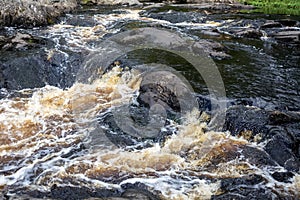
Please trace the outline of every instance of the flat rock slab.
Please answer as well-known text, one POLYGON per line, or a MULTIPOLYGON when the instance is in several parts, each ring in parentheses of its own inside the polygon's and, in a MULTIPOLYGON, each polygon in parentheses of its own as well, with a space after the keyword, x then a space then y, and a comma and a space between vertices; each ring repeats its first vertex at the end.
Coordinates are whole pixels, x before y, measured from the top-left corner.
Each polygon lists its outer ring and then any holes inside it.
POLYGON ((274 38, 278 40, 287 41, 299 42, 300 40, 300 31, 283 31, 279 32, 275 34, 274 33, 274 38))

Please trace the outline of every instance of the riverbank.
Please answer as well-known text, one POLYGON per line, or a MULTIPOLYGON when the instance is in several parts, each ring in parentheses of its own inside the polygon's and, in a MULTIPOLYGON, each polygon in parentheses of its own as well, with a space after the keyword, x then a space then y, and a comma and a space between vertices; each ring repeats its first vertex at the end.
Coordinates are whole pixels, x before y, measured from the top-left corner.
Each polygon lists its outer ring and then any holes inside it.
POLYGON ((274 1, 266 0, 240 0, 241 2, 252 5, 258 7, 258 10, 256 11, 262 12, 268 14, 281 14, 296 15, 300 15, 300 1, 296 0, 272 0, 274 1))
POLYGON ((198 0, 176 1, 167 1, 129 0, 54 0, 24 0, 16 1, 4 0, 0 0, 0 5, 1 9, 0 14, 0 27, 6 26, 10 26, 27 28, 41 26, 55 23, 59 17, 66 13, 70 13, 79 7, 89 5, 89 6, 110 5, 142 5, 143 3, 156 2, 192 4, 210 4, 212 7, 220 4, 225 5, 240 5, 236 1, 230 0, 223 0, 219 1, 215 0, 204 0, 206 1, 198 0))
POLYGON ((77 0, 59 0, 55 1, 47 0, 37 0, 39 1, 29 0, 14 1, 6 0, 0 0, 0 5, 1 9, 0 14, 0 26, 12 26, 27 27, 31 27, 43 25, 52 23, 60 16, 64 13, 67 13, 73 10, 77 7, 77 0))
POLYGON ((4 0, 0 0, 0 8, 1 6, 0 15, 0 26, 9 26, 26 27, 24 28, 31 27, 41 26, 43 25, 52 24, 62 15, 73 11, 81 5, 91 4, 100 5, 107 5, 126 4, 131 5, 135 4, 139 4, 138 0, 119 0, 115 1, 111 0, 57 0, 22 0, 18 1, 4 0))

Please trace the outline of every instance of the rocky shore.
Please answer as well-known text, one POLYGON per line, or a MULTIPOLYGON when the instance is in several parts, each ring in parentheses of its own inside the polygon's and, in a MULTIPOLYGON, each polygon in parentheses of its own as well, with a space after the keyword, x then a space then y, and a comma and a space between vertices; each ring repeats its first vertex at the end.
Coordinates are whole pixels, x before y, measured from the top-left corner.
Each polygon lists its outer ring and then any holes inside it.
POLYGON ((0 8, 1 6, 0 15, 0 27, 3 26, 31 27, 39 26, 54 23, 57 18, 63 14, 68 13, 72 11, 80 5, 90 4, 101 5, 129 4, 136 4, 140 3, 136 0, 82 0, 20 0, 16 1, 6 0, 0 0, 0 8))
POLYGON ((38 26, 53 23, 55 19, 61 15, 61 14, 69 12, 76 8, 77 4, 76 0, 37 0, 39 1, 29 0, 12 1, 8 0, 1 0, 0 3, 1 10, 0 13, 0 26, 10 26, 31 27, 38 26))
POLYGON ((76 8, 81 5, 116 5, 120 4, 133 5, 137 5, 146 2, 160 2, 183 3, 233 3, 233 0, 190 0, 159 1, 137 0, 20 0, 16 1, 6 0, 0 0, 0 26, 9 26, 28 27, 32 27, 44 25, 54 23, 57 18, 63 14, 68 13, 72 11, 76 8))

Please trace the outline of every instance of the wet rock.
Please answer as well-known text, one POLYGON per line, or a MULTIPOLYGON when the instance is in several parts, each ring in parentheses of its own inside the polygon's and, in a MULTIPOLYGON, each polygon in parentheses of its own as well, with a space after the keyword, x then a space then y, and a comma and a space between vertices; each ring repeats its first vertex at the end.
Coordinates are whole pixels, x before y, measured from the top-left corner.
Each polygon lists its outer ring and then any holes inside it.
POLYGON ((207 31, 205 30, 200 32, 203 34, 209 36, 216 37, 220 37, 221 35, 221 34, 215 31, 207 31))
POLYGON ((258 39, 263 36, 262 32, 256 29, 248 28, 250 29, 248 29, 241 31, 237 32, 236 35, 238 37, 244 37, 258 39))
POLYGON ((277 40, 279 40, 285 42, 300 42, 300 31, 295 30, 293 31, 281 31, 273 35, 273 37, 277 40))
POLYGON ((0 63, 0 69, 2 69, 3 83, 4 81, 3 88, 10 90, 18 90, 26 88, 31 88, 42 87, 47 84, 63 88, 70 87, 74 83, 75 79, 75 75, 82 61, 81 55, 77 53, 70 53, 69 57, 67 57, 63 54, 58 52, 49 57, 46 52, 33 50, 28 50, 26 53, 22 52, 17 52, 13 54, 9 52, 5 52, 12 56, 6 58, 9 60, 0 63))
MULTIPOLYGON (((299 141, 300 136, 299 117, 299 113, 293 112, 266 111, 255 107, 234 106, 228 109, 224 126, 224 130, 229 130, 232 135, 243 137, 250 141, 255 141, 259 143, 267 140, 264 150, 270 155, 271 159, 288 170, 291 171, 298 171, 300 166, 299 155, 299 141)), ((254 161, 254 163, 260 160, 258 156, 258 160, 254 161)))
POLYGON ((227 51, 226 47, 219 43, 214 41, 208 40, 200 40, 199 39, 198 44, 201 45, 205 52, 210 55, 213 59, 221 60, 233 58, 227 53, 227 51))
MULTIPOLYGON (((96 197, 97 198, 116 197, 116 198, 121 196, 121 191, 117 190, 110 189, 106 189, 98 188, 94 189, 81 186, 80 187, 68 186, 61 186, 53 185, 51 188, 50 192, 45 192, 37 190, 20 189, 16 191, 14 191, 15 195, 12 196, 11 199, 14 199, 14 197, 17 197, 17 199, 24 197, 24 199, 62 199, 67 200, 84 199, 96 197)), ((7 195, 8 198, 12 195, 7 195)))
POLYGON ((229 130, 233 136, 242 136, 247 130, 251 130, 251 135, 249 139, 253 140, 256 135, 260 133, 265 134, 267 134, 268 130, 269 129, 265 126, 268 124, 268 113, 265 111, 261 109, 255 107, 237 106, 231 106, 226 112, 226 118, 224 126, 224 130, 229 130))
POLYGON ((144 190, 129 189, 125 191, 122 195, 123 198, 130 199, 147 200, 159 200, 159 198, 149 192, 150 191, 144 190))
POLYGON ((298 171, 300 166, 299 159, 293 152, 294 146, 295 141, 294 141, 286 135, 284 131, 280 130, 274 137, 273 135, 272 139, 266 144, 265 149, 267 153, 280 165, 285 167, 287 170, 294 171, 298 171))
POLYGON ((138 182, 134 183, 128 183, 121 185, 122 189, 126 190, 125 191, 122 195, 122 197, 125 197, 129 199, 140 199, 137 197, 141 197, 141 199, 150 200, 157 200, 161 199, 158 197, 161 195, 159 191, 155 191, 155 193, 149 192, 152 190, 148 186, 142 183, 138 182))
POLYGON ((248 175, 250 176, 246 176, 239 178, 231 178, 223 179, 221 182, 221 187, 220 187, 222 194, 216 195, 211 198, 215 200, 220 199, 241 199, 243 200, 258 199, 262 200, 269 199, 279 198, 279 196, 271 190, 264 187, 266 180, 260 176, 256 175, 248 175))
POLYGON ((136 5, 141 3, 137 0, 80 0, 80 4, 84 5, 88 4, 89 5, 122 5, 126 4, 131 5, 136 5))
POLYGON ((288 19, 283 19, 281 20, 277 20, 277 22, 278 22, 284 26, 293 27, 293 26, 297 26, 298 22, 296 20, 288 19))
POLYGON ((275 166, 277 165, 274 160, 270 157, 270 155, 264 151, 257 148, 256 148, 249 146, 244 146, 242 149, 242 154, 249 162, 250 163, 260 167, 261 166, 275 166))
POLYGON ((262 29, 271 28, 275 28, 282 27, 282 24, 278 22, 272 21, 268 21, 270 22, 267 22, 261 26, 262 29))
POLYGON ((169 112, 180 112, 180 104, 177 97, 174 92, 167 88, 159 84, 152 83, 152 84, 143 85, 140 89, 141 94, 139 95, 137 99, 139 103, 148 107, 158 103, 159 104, 166 108, 170 108, 169 112))
POLYGON ((291 183, 293 181, 291 180, 294 176, 295 175, 291 172, 274 172, 272 175, 273 178, 278 181, 287 183, 291 183))
POLYGON ((39 48, 43 46, 49 42, 49 41, 46 40, 42 38, 33 36, 25 33, 16 32, 15 34, 7 36, 2 36, 2 40, 3 42, 0 41, 0 48, 3 50, 9 51, 13 51, 17 50, 17 51, 21 50, 25 50, 35 48, 39 48))
POLYGON ((16 26, 27 27, 38 26, 53 23, 61 14, 69 12, 76 8, 77 4, 77 0, 40 0, 36 1, 32 0, 24 0, 16 1, 4 0, 0 0, 0 5, 1 9, 0 14, 0 26, 16 26))
POLYGON ((145 16, 155 19, 166 21, 173 23, 204 23, 203 18, 203 14, 196 12, 180 12, 172 10, 171 10, 167 12, 156 12, 154 8, 153 11, 155 12, 146 13, 145 16))
MULTIPOLYGON (((125 121, 126 125, 126 129, 124 126, 120 127, 120 122, 115 117, 112 112, 108 112, 103 115, 98 116, 98 120, 100 125, 101 125, 106 137, 115 145, 119 147, 127 149, 127 150, 147 148, 153 146, 154 143, 158 143, 163 144, 167 136, 174 134, 174 132, 171 128, 165 127, 164 130, 157 130, 153 128, 153 131, 156 131, 155 137, 148 136, 146 133, 142 133, 137 130, 132 130, 132 132, 126 131, 131 125, 125 121)), ((149 108, 143 107, 144 106, 138 107, 134 106, 130 111, 126 117, 131 117, 136 124, 135 127, 143 126, 149 124, 149 108)), ((169 125, 167 121, 165 126, 169 125)), ((162 127, 157 127, 160 128, 162 127)))

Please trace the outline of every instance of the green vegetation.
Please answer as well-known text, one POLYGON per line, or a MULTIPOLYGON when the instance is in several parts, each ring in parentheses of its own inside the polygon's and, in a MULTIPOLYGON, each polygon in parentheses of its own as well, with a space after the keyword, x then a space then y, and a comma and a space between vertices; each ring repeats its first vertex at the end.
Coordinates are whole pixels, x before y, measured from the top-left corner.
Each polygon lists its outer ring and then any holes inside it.
POLYGON ((261 11, 268 14, 283 14, 296 15, 300 15, 300 0, 239 0, 242 2, 248 4, 253 5, 258 7, 258 11, 261 11))

